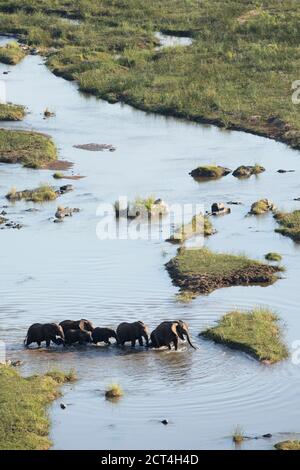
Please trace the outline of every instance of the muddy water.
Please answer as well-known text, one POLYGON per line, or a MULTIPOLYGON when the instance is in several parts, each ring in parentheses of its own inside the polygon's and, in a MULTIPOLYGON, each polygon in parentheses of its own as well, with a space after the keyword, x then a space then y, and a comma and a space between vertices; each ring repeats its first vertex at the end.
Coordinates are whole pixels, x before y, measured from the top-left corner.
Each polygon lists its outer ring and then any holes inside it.
MULTIPOLYGON (((39 372, 55 367, 75 368, 79 376, 78 382, 65 388, 66 411, 61 410, 57 401, 51 408, 53 449, 174 448, 233 448, 230 435, 237 424, 250 436, 270 432, 274 439, 248 440, 242 448, 271 449, 272 443, 299 431, 300 368, 289 361, 268 368, 243 355, 199 339, 198 332, 232 308, 250 308, 257 305, 265 305, 277 310, 283 319, 288 345, 300 338, 299 291, 299 270, 300 248, 291 241, 274 233, 275 224, 271 216, 245 217, 251 203, 261 197, 268 197, 284 210, 300 207, 292 198, 300 197, 299 175, 300 163, 299 153, 271 140, 236 132, 222 131, 214 127, 196 125, 146 114, 118 104, 113 105, 78 93, 76 86, 52 75, 37 57, 29 57, 15 67, 0 66, 0 73, 9 68, 11 73, 2 77, 7 82, 7 94, 10 101, 27 105, 30 112, 24 122, 10 125, 15 128, 34 129, 50 134, 58 146, 61 158, 74 162, 73 172, 87 177, 74 182, 75 191, 62 197, 59 203, 83 209, 60 225, 49 220, 56 210, 56 201, 38 206, 39 212, 24 212, 32 203, 8 205, 9 218, 24 224, 23 230, 1 230, 0 338, 6 341, 9 358, 18 358, 24 361, 23 374, 39 372), (232 215, 213 220, 218 233, 206 242, 212 249, 246 253, 261 259, 267 251, 282 252, 286 271, 282 280, 269 287, 237 287, 220 290, 187 304, 178 303, 175 298, 176 291, 164 269, 164 264, 175 252, 175 248, 162 241, 100 241, 96 236, 97 208, 100 203, 114 201, 120 194, 129 196, 154 194, 170 202, 204 203, 207 210, 214 201, 240 200, 244 205, 232 207, 232 215), (183 346, 179 352, 151 351, 97 347, 77 349, 24 350, 22 344, 28 325, 38 321, 55 321, 86 316, 97 325, 115 326, 122 321, 144 320, 152 329, 163 319, 181 318, 189 322, 192 336, 199 349, 195 352, 183 346), (241 164, 263 164, 267 170, 264 174, 241 182, 230 175, 216 182, 196 183, 187 173, 196 166, 204 163, 219 163, 234 168, 241 164), (117 380, 122 386, 126 395, 116 404, 106 402, 103 397, 105 386, 117 380), (91 142, 113 144, 117 152, 90 152, 73 148, 74 144, 91 142), (44 121, 42 114, 46 107, 55 112, 55 117, 44 121), (278 174, 278 168, 295 169, 296 173, 278 174), (164 427, 159 421, 165 418, 171 423, 164 427)), ((37 171, 0 164, 0 206, 7 204, 3 196, 11 187, 30 188, 42 183, 54 183, 50 171, 37 171)))

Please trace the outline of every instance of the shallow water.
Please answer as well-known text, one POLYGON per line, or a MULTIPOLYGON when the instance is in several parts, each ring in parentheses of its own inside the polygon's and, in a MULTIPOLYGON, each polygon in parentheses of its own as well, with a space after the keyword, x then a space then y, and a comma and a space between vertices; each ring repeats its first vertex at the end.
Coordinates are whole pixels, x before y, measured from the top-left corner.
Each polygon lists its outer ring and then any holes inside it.
MULTIPOLYGON (((266 305, 277 311, 283 319, 288 345, 300 338, 299 293, 298 285, 300 248, 289 239, 274 233, 275 223, 271 216, 245 217, 253 201, 267 196, 282 209, 300 208, 293 198, 300 196, 299 178, 300 164, 299 153, 273 141, 247 134, 227 131, 147 114, 119 104, 113 105, 79 93, 76 85, 51 75, 40 57, 30 56, 15 67, 0 66, 0 72, 10 69, 11 73, 5 77, 8 101, 27 105, 30 112, 24 121, 2 126, 38 130, 53 136, 62 158, 74 162, 73 172, 87 177, 73 182, 75 191, 63 196, 59 203, 83 209, 62 224, 54 224, 52 220, 58 202, 52 202, 39 206, 39 212, 29 213, 24 210, 35 205, 28 203, 9 204, 9 218, 24 223, 23 230, 1 230, 0 337, 7 342, 8 357, 25 360, 22 373, 29 374, 57 367, 77 369, 79 381, 65 388, 63 400, 68 407, 62 411, 57 401, 51 408, 53 449, 118 449, 139 448, 182 449, 233 448, 230 436, 236 425, 240 425, 248 436, 272 432, 273 438, 246 441, 242 448, 269 449, 274 442, 288 438, 284 433, 299 433, 299 410, 300 368, 289 360, 271 367, 261 365, 244 355, 199 339, 198 332, 213 323, 223 314, 236 307, 246 309, 258 305, 266 305), (232 215, 212 219, 218 232, 206 242, 212 249, 246 253, 259 258, 269 251, 281 252, 287 269, 282 280, 269 287, 238 287, 219 290, 208 296, 199 297, 189 304, 178 303, 175 298, 176 290, 163 267, 177 249, 162 241, 100 240, 96 237, 97 207, 101 202, 113 202, 121 194, 131 198, 153 194, 171 203, 203 203, 208 210, 214 201, 240 200, 244 205, 232 207, 232 215), (62 351, 59 347, 48 350, 24 350, 22 343, 29 325, 38 321, 55 321, 88 317, 98 326, 117 326, 120 321, 144 320, 151 329, 164 319, 182 318, 189 323, 192 336, 199 349, 195 351, 182 346, 180 352, 154 351, 93 347, 62 351), (207 163, 224 164, 234 169, 241 164, 263 164, 268 171, 256 177, 242 181, 229 176, 214 182, 197 183, 188 174, 195 166, 207 163), (103 396, 105 387, 115 380, 122 385, 125 395, 117 404, 108 403, 103 396), (73 144, 82 144, 91 142, 113 144, 117 152, 91 152, 73 148, 73 144), (43 120, 43 111, 46 107, 55 112, 55 117, 43 120), (295 169, 296 173, 278 174, 278 168, 295 169), (159 422, 165 417, 171 422, 167 427, 159 422)), ((4 196, 13 185, 18 189, 32 188, 41 183, 57 184, 50 171, 25 169, 17 165, 0 164, 0 207, 7 204, 4 196)))

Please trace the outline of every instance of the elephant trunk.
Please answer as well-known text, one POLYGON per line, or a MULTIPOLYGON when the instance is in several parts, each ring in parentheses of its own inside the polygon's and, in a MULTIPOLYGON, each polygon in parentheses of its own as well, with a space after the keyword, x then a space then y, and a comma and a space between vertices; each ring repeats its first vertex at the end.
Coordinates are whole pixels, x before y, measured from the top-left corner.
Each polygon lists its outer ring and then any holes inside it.
POLYGON ((188 333, 186 334, 187 340, 189 344, 193 349, 197 349, 192 343, 190 339, 190 337, 188 333))

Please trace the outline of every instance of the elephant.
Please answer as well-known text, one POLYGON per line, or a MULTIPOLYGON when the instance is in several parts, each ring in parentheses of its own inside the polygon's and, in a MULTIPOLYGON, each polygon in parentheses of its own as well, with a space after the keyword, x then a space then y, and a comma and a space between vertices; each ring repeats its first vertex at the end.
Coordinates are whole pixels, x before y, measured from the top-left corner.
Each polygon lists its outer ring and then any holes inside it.
POLYGON ((140 346, 143 346, 143 338, 145 339, 147 348, 149 345, 149 339, 147 326, 141 321, 137 321, 132 323, 123 322, 118 326, 116 331, 117 335, 117 340, 118 344, 123 346, 126 342, 131 341, 131 346, 134 347, 138 339, 140 346))
POLYGON ((156 348, 163 346, 167 346, 171 351, 171 344, 173 343, 176 351, 178 348, 178 338, 184 340, 186 335, 187 340, 189 344, 192 348, 197 349, 191 342, 188 330, 188 324, 180 320, 175 321, 165 321, 158 325, 156 329, 151 333, 151 347, 156 348))
POLYGON ((60 323, 60 325, 63 329, 64 333, 71 329, 77 330, 76 329, 84 330, 92 332, 94 328, 92 324, 89 320, 83 319, 75 321, 71 320, 65 320, 60 323))
POLYGON ((23 344, 27 347, 32 343, 36 342, 40 348, 42 342, 46 340, 46 347, 49 347, 51 341, 57 345, 63 344, 65 343, 65 339, 63 330, 61 326, 55 323, 48 323, 44 324, 36 323, 29 327, 26 337, 23 344))
POLYGON ((117 335, 115 331, 113 330, 114 329, 97 327, 93 330, 92 335, 92 339, 94 344, 96 344, 99 342, 104 342, 109 345, 111 343, 109 339, 114 337, 117 341, 117 335))
POLYGON ((65 344, 67 345, 71 345, 77 343, 81 344, 81 345, 92 342, 92 333, 89 331, 78 329, 70 329, 66 331, 65 336, 65 344))

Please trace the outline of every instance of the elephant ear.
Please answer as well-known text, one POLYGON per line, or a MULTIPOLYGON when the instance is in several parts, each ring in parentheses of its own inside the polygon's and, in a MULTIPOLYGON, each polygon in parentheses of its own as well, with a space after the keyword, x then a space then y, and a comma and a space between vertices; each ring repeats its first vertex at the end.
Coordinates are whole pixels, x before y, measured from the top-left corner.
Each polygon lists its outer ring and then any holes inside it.
POLYGON ((174 333, 182 340, 184 340, 185 339, 182 332, 182 325, 179 321, 173 323, 171 328, 174 333))
POLYGON ((79 329, 84 330, 85 330, 85 323, 86 321, 85 320, 81 320, 79 323, 79 329))

